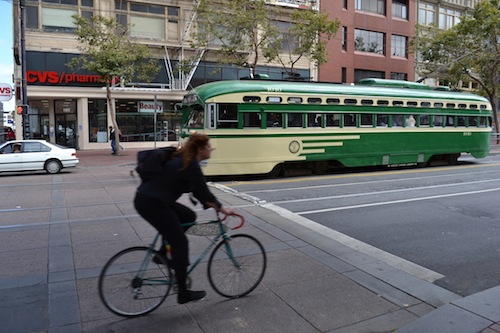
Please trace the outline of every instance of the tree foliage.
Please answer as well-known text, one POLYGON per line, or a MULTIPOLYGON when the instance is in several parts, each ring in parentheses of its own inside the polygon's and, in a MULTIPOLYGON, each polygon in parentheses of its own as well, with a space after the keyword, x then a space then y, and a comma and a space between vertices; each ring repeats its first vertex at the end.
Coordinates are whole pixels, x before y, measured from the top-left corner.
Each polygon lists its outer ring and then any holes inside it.
POLYGON ((229 1, 213 0, 200 0, 196 10, 198 21, 197 29, 192 35, 193 41, 191 47, 217 50, 219 54, 219 62, 236 64, 240 65, 247 64, 255 76, 258 62, 262 59, 268 62, 277 61, 282 65, 286 73, 293 73, 295 64, 305 56, 319 65, 326 61, 326 42, 334 36, 340 25, 338 20, 329 21, 327 14, 311 9, 295 9, 291 16, 291 25, 284 24, 290 19, 290 14, 276 6, 270 5, 263 0, 233 0, 229 1), (325 37, 320 40, 320 35, 325 37))
POLYGON ((440 31, 434 28, 428 28, 422 27, 415 44, 422 57, 424 70, 423 74, 427 77, 438 77, 447 79, 458 89, 458 81, 472 81, 478 84, 478 93, 488 98, 491 102, 498 131, 497 99, 500 95, 500 5, 499 0, 484 0, 477 3, 471 16, 464 16, 462 21, 449 30, 440 31))
POLYGON ((82 68, 98 74, 101 78, 106 89, 108 113, 115 129, 115 135, 118 148, 120 131, 116 119, 115 105, 111 101, 111 87, 116 81, 129 82, 135 79, 145 83, 158 73, 159 67, 156 60, 152 59, 150 49, 145 45, 132 43, 129 38, 128 29, 114 19, 101 16, 93 16, 91 20, 75 15, 74 19, 77 27, 76 32, 78 43, 78 48, 81 53, 79 57, 73 58, 69 65, 73 68, 82 68))

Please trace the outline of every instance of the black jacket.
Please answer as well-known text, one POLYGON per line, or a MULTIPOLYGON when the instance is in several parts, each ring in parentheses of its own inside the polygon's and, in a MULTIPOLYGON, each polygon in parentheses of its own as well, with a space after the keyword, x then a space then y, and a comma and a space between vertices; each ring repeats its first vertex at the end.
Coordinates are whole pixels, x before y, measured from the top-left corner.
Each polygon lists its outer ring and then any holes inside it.
POLYGON ((158 200, 167 205, 176 202, 179 197, 184 193, 192 192, 195 198, 201 202, 207 208, 206 202, 215 203, 218 208, 222 207, 220 203, 211 192, 207 186, 205 178, 197 161, 193 159, 186 169, 182 170, 182 155, 180 155, 164 164, 164 172, 161 178, 152 179, 144 182, 139 186, 138 191, 142 196, 153 198, 158 200))

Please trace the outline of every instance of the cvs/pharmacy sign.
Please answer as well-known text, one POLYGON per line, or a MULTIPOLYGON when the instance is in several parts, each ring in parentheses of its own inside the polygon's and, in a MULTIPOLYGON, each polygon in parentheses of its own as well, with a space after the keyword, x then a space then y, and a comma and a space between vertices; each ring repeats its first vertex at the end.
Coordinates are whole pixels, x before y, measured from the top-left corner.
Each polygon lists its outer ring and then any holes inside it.
POLYGON ((0 101, 10 101, 13 95, 13 91, 12 87, 8 84, 2 83, 0 83, 0 101))

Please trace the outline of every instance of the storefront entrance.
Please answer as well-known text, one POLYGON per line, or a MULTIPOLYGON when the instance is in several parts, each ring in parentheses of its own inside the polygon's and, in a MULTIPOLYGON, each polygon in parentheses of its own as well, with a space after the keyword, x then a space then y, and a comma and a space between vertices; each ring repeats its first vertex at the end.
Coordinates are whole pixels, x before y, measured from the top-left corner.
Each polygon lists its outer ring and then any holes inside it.
POLYGON ((64 100, 62 101, 55 101, 55 131, 56 143, 65 146, 78 149, 77 144, 77 139, 78 135, 77 131, 76 100, 64 100))

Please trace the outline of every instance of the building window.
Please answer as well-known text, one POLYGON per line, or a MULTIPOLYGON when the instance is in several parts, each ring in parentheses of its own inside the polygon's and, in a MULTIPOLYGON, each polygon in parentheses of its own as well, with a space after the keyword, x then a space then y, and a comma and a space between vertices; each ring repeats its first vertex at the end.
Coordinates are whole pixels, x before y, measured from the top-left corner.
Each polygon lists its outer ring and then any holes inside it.
POLYGON ((57 32, 74 32, 76 29, 72 15, 80 15, 87 19, 91 19, 93 15, 93 0, 80 0, 80 6, 78 6, 78 0, 43 0, 40 2, 37 0, 27 0, 28 5, 26 7, 26 28, 31 29, 43 29, 44 31, 57 32), (41 13, 41 26, 40 28, 39 13, 41 13))
POLYGON ((346 9, 347 9, 347 0, 343 0, 343 8, 346 9))
POLYGON ((341 82, 343 83, 347 83, 347 71, 346 67, 342 67, 341 72, 341 82))
POLYGON ((355 69, 354 71, 354 75, 355 83, 364 78, 385 78, 385 73, 380 71, 374 71, 358 69, 355 69))
POLYGON ((39 27, 38 11, 38 7, 32 6, 26 6, 26 28, 29 29, 38 29, 39 27))
POLYGON ((407 75, 408 74, 404 73, 391 72, 391 79, 396 80, 402 80, 406 81, 407 79, 407 75))
POLYGON ((385 54, 385 45, 384 40, 385 34, 380 32, 369 31, 367 30, 355 29, 355 50, 358 51, 368 52, 380 54, 385 54))
POLYGON ((88 99, 88 118, 89 142, 107 142, 108 140, 107 103, 105 99, 88 99))
POLYGON ((355 0, 355 10, 365 11, 379 14, 384 15, 385 15, 385 0, 355 0))
POLYGON ((281 51, 294 53, 293 52, 299 47, 299 43, 297 39, 291 34, 288 32, 293 28, 294 24, 295 23, 279 21, 277 22, 276 23, 278 28, 280 32, 281 46, 281 51))
POLYGON ((43 7, 42 10, 42 28, 44 31, 65 32, 72 32, 76 30, 76 26, 72 17, 74 15, 78 14, 77 10, 62 9, 54 8, 47 8, 43 7))
POLYGON ((408 7, 407 0, 393 0, 392 5, 392 16, 398 18, 404 19, 407 20, 408 18, 408 7))
POLYGON ((58 4, 63 5, 68 5, 77 6, 78 4, 78 0, 42 0, 42 3, 58 4))
POLYGON ((460 22, 462 14, 461 12, 456 10, 444 8, 440 8, 439 11, 439 28, 442 29, 449 29, 453 27, 460 22))
POLYGON ((167 36, 171 40, 177 40, 179 37, 179 8, 166 6, 129 2, 121 0, 115 0, 116 19, 124 26, 129 26, 131 37, 141 38, 165 40, 167 36))
POLYGON ((345 51, 347 51, 347 27, 343 26, 342 27, 342 49, 345 51))
POLYGON ((418 23, 422 25, 433 25, 435 20, 435 14, 436 8, 435 10, 435 5, 423 3, 420 3, 418 17, 418 23))
POLYGON ((391 35, 391 55, 395 57, 402 57, 406 58, 407 56, 407 37, 403 36, 393 35, 391 35))

